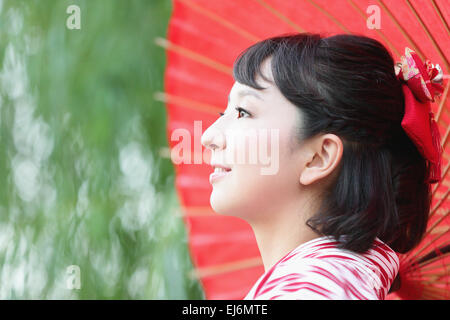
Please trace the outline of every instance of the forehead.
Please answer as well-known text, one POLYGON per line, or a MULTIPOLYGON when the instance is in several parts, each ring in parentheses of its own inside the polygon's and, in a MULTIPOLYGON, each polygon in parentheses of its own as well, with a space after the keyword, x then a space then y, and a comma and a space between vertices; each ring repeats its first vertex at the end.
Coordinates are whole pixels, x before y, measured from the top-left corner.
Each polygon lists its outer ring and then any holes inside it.
POLYGON ((263 76, 262 78, 258 73, 255 80, 261 86, 266 89, 258 90, 244 84, 240 83, 236 81, 233 86, 228 97, 228 101, 230 101, 230 98, 241 98, 245 96, 252 96, 261 100, 263 100, 263 96, 269 94, 273 89, 273 85, 274 83, 271 70, 271 58, 267 58, 261 63, 260 70, 263 76), (265 80, 266 78, 269 82, 265 80))
POLYGON ((245 85, 243 85, 237 82, 236 81, 232 88, 228 97, 228 102, 230 101, 230 97, 232 96, 238 98, 242 98, 245 96, 252 96, 260 100, 263 100, 262 95, 262 90, 258 91, 252 88, 245 85))

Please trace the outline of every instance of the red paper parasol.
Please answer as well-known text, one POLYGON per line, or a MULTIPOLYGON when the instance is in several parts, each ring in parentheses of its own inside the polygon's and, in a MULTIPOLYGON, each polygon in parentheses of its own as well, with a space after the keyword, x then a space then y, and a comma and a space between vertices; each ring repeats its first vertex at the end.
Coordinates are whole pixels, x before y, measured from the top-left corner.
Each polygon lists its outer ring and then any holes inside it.
MULTIPOLYGON (((448 62, 450 54, 449 31, 448 22, 450 18, 448 0, 381 1, 351 0, 328 1, 324 0, 233 0, 221 1, 199 0, 174 0, 174 10, 169 24, 168 39, 157 39, 157 43, 167 49, 168 62, 165 77, 165 93, 158 93, 156 98, 166 102, 169 120, 167 130, 170 148, 176 148, 179 137, 172 137, 174 130, 184 128, 190 133, 191 154, 183 154, 184 162, 175 161, 176 185, 189 237, 189 247, 196 273, 202 283, 207 299, 242 299, 264 270, 252 229, 246 222, 237 218, 218 215, 210 209, 209 198, 212 190, 208 178, 212 170, 202 159, 203 148, 200 143, 201 134, 212 124, 226 107, 228 94, 234 82, 232 75, 232 65, 239 53, 257 41, 282 33, 303 32, 319 33, 328 36, 341 33, 356 33, 372 37, 383 43, 398 62, 406 46, 415 51, 424 62, 427 58, 441 66, 445 75, 449 74, 448 62), (204 164, 195 164, 196 160, 204 164)), ((440 132, 443 148, 442 171, 443 181, 433 185, 433 202, 427 234, 421 244, 411 252, 401 257, 401 290, 389 295, 390 299, 402 298, 429 299, 449 298, 450 249, 449 214, 450 202, 448 198, 450 181, 449 174, 450 154, 448 144, 450 128, 450 109, 448 99, 449 83, 447 78, 444 82, 444 93, 431 107, 440 132)))

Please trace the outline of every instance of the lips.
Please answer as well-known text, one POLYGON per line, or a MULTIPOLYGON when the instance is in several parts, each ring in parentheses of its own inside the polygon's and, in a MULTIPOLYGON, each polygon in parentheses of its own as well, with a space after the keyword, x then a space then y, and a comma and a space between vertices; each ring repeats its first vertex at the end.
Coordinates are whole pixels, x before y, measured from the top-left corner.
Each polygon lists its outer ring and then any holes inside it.
POLYGON ((219 164, 215 163, 216 164, 211 164, 214 168, 214 172, 211 173, 209 177, 209 180, 211 184, 218 180, 223 178, 230 174, 231 174, 231 168, 224 165, 219 164))
POLYGON ((227 166, 220 164, 216 163, 212 163, 211 166, 215 169, 219 168, 225 170, 227 172, 231 171, 231 168, 227 166))

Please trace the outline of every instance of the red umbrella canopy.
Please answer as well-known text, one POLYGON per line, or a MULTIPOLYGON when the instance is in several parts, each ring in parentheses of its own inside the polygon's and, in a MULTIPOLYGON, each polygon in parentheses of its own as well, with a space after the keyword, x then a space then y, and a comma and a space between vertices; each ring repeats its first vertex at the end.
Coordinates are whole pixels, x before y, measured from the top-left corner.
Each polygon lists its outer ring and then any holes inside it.
MULTIPOLYGON (((237 218, 219 215, 211 210, 209 199, 212 189, 208 179, 212 169, 208 164, 208 154, 200 144, 201 135, 218 117, 218 113, 226 109, 228 94, 234 82, 232 75, 233 62, 242 51, 256 42, 282 33, 305 32, 319 33, 325 36, 344 33, 364 35, 376 39, 385 45, 398 62, 407 47, 415 51, 424 62, 427 58, 442 67, 445 75, 449 75, 448 62, 450 55, 449 31, 450 9, 449 0, 377 0, 336 0, 233 0, 221 1, 199 0, 174 0, 174 10, 170 21, 167 39, 157 39, 157 43, 167 49, 167 67, 165 75, 165 93, 158 94, 157 98, 166 102, 168 117, 167 133, 176 175, 176 186, 188 232, 190 253, 195 267, 194 275, 200 278, 207 299, 242 299, 264 270, 252 230, 246 222, 237 218), (186 144, 183 152, 179 152, 181 141, 186 144)), ((431 107, 438 125, 444 150, 442 165, 443 181, 433 186, 434 193, 427 235, 417 249, 401 257, 402 289, 387 298, 448 298, 449 284, 449 248, 450 244, 449 221, 449 152, 448 143, 450 112, 448 98, 449 85, 446 79, 443 94, 431 107)))

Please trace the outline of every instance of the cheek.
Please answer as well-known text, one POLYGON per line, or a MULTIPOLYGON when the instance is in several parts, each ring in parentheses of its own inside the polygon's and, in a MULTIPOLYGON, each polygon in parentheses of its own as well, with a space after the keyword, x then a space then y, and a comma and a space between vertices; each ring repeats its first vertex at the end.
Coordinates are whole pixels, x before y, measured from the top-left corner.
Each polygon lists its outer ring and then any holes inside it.
POLYGON ((262 167, 271 165, 274 166, 279 167, 277 162, 283 154, 285 154, 288 146, 289 138, 286 129, 260 127, 262 128, 251 128, 236 130, 231 130, 227 135, 227 147, 225 151, 228 164, 239 165, 254 165, 262 167))
MULTIPOLYGON (((231 174, 227 177, 213 185, 213 191, 211 195, 211 206, 216 212, 227 215, 233 215, 242 217, 266 210, 272 211, 279 207, 281 202, 287 201, 286 197, 293 195, 296 190, 296 181, 295 174, 291 171, 292 165, 292 157, 290 157, 286 136, 281 131, 279 137, 268 136, 266 140, 267 149, 264 153, 270 156, 271 162, 269 164, 258 156, 258 163, 253 164, 248 162, 249 158, 247 157, 246 163, 234 162, 231 174)), ((246 150, 251 151, 249 144, 247 144, 246 150)), ((260 139, 257 144, 262 145, 265 143, 260 144, 260 139)))
POLYGON ((261 175, 259 166, 253 165, 235 165, 230 175, 219 181, 214 184, 210 199, 210 204, 214 211, 220 214, 235 216, 242 218, 247 219, 256 214, 261 213, 265 206, 267 207, 267 202, 270 201, 269 196, 275 193, 272 182, 276 176, 261 175))

